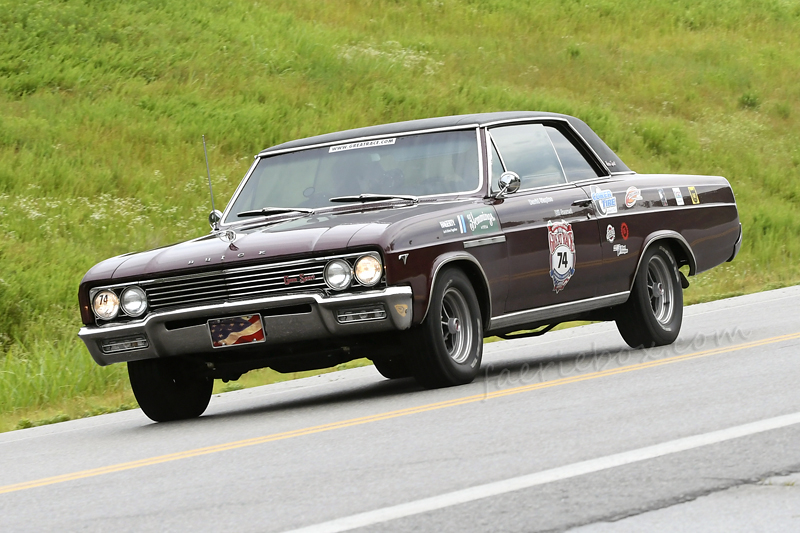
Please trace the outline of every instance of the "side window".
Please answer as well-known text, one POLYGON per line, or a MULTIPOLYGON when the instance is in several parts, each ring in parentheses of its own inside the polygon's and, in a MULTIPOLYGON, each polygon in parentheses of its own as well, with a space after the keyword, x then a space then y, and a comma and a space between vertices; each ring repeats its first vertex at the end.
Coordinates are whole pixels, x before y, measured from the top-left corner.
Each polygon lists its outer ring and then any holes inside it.
POLYGON ((551 126, 544 126, 555 148, 560 160, 567 178, 571 182, 595 178, 600 177, 596 170, 591 166, 577 148, 557 129, 551 126))
POLYGON ((566 179, 552 143, 543 125, 539 124, 524 124, 492 128, 491 134, 502 157, 507 170, 516 172, 521 178, 521 189, 527 189, 537 187, 566 183, 566 179))
POLYGON ((504 170, 501 159, 493 142, 491 145, 491 192, 495 192, 499 190, 499 179, 504 170))

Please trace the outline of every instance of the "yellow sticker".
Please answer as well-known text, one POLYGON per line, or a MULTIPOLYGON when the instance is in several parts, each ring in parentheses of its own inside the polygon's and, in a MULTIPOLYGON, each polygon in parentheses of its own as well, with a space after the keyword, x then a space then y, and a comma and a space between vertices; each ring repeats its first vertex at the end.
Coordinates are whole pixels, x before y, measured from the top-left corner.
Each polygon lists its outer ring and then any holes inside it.
POLYGON ((688 187, 688 188, 691 198, 693 204, 699 204, 700 202, 699 197, 695 188, 695 187, 692 186, 688 187))
POLYGON ((403 304, 399 304, 394 306, 397 312, 401 317, 405 317, 407 313, 408 307, 407 305, 403 304))

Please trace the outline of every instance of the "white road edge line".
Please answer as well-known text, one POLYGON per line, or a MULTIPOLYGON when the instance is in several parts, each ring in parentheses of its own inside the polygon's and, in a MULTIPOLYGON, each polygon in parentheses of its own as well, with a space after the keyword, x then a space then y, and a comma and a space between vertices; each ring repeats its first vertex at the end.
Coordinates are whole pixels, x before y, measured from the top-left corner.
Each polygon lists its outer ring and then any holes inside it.
POLYGON ((536 473, 477 486, 440 495, 345 517, 289 531, 288 533, 338 533, 469 502, 616 467, 722 442, 793 425, 800 423, 800 412, 712 432, 679 439, 630 451, 576 463, 536 473))
MULTIPOLYGON (((758 304, 769 303, 791 298, 797 298, 797 295, 793 294, 774 298, 765 298, 761 301, 757 300, 752 302, 748 302, 737 305, 724 306, 723 304, 729 301, 729 299, 717 300, 710 302, 706 302, 703 304, 695 304, 692 306, 686 306, 684 316, 692 317, 715 312, 726 311, 743 307, 754 306, 758 304), (696 313, 691 312, 694 305, 702 306, 705 304, 715 304, 720 303, 718 306, 708 306, 711 307, 717 307, 707 310, 702 310, 696 313)), ((742 298, 745 296, 741 296, 737 298, 742 298)), ((755 293, 761 295, 762 293, 755 293)))

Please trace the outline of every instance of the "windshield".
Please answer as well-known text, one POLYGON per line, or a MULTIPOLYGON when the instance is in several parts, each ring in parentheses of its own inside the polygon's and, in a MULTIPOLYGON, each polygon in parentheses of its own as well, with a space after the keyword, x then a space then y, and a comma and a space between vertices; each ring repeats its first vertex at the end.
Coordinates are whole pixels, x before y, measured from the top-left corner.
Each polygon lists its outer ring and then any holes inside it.
POLYGON ((343 204, 329 201, 332 198, 365 194, 420 196, 475 191, 480 187, 478 156, 478 143, 475 130, 456 131, 402 136, 368 141, 354 142, 261 158, 228 211, 226 222, 236 222, 238 213, 267 208, 312 208, 331 207, 343 204))

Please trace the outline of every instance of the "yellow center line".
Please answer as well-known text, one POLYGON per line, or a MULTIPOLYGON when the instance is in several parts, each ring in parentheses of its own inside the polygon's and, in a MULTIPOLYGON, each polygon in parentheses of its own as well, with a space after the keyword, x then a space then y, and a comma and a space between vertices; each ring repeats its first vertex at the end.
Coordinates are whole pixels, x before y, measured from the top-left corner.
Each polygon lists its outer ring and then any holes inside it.
POLYGON ((102 467, 25 482, 0 487, 0 494, 19 491, 138 468, 272 442, 421 413, 446 408, 552 387, 642 370, 684 361, 772 344, 800 338, 799 332, 731 346, 706 350, 625 366, 521 386, 413 407, 284 432, 226 443, 102 467))

